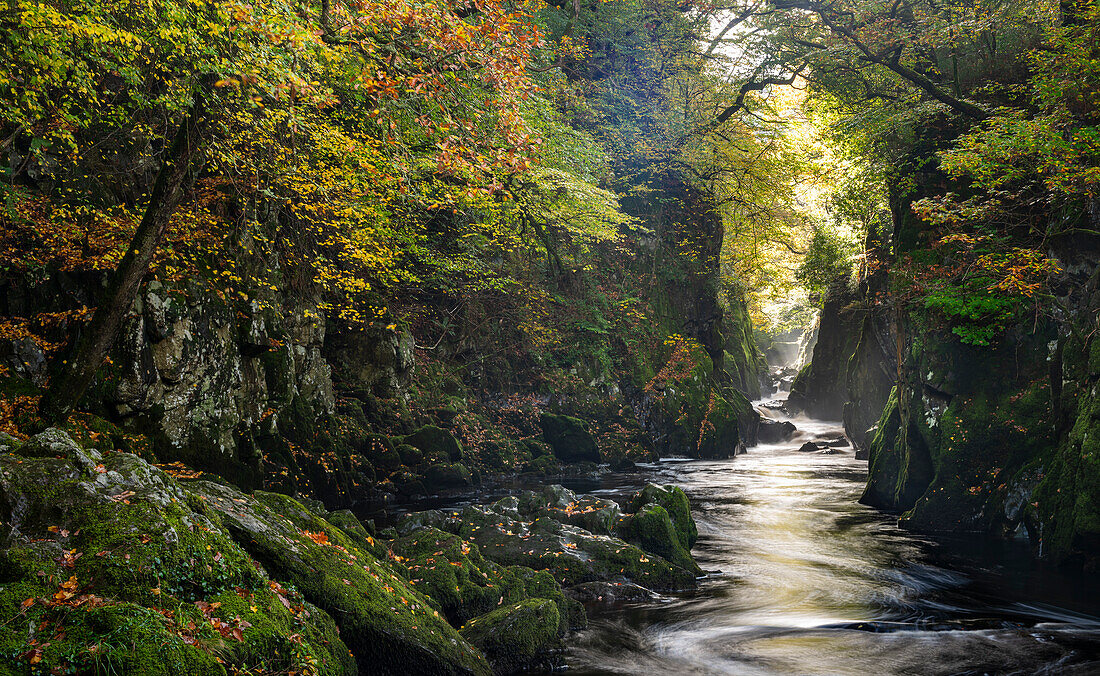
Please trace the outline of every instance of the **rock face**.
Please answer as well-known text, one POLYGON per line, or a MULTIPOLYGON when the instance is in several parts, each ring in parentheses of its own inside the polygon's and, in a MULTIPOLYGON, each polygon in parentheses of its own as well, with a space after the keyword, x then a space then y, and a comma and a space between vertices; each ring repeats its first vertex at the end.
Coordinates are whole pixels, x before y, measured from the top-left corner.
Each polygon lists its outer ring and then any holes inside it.
MULTIPOLYGON (((411 367, 411 338, 390 330, 357 338, 363 351, 352 360, 346 340, 327 331, 321 300, 315 296, 253 289, 248 301, 222 299, 197 283, 184 282, 172 287, 153 280, 143 289, 113 349, 103 379, 88 392, 84 404, 92 412, 116 423, 126 432, 147 435, 161 462, 182 461, 192 467, 216 472, 239 486, 253 487, 274 476, 285 477, 285 488, 319 496, 335 504, 356 502, 374 477, 369 463, 351 458, 358 451, 345 440, 336 440, 345 413, 336 402, 333 379, 361 394, 387 394, 407 380, 411 367), (372 375, 347 373, 350 360, 372 375), (328 454, 301 452, 304 444, 328 454)), ((0 291, 0 315, 32 316, 37 312, 65 312, 96 305, 101 276, 57 273, 38 284, 8 282, 0 291)), ((36 356, 17 351, 8 357, 18 375, 37 385, 45 381, 47 360, 39 346, 36 356)), ((50 338, 63 341, 72 327, 61 325, 50 338)), ((8 342, 0 339, 0 358, 11 349, 8 342)))
POLYGON ((644 425, 653 437, 655 446, 662 456, 683 456, 703 458, 727 458, 742 452, 746 446, 755 444, 760 417, 746 397, 731 386, 716 383, 713 363, 702 344, 680 338, 666 346, 669 356, 665 367, 646 385, 641 414, 644 425))
POLYGON ((723 317, 723 330, 725 337, 723 367, 728 376, 733 387, 751 400, 761 399, 763 393, 762 388, 768 374, 768 363, 758 346, 754 335, 746 298, 733 298, 723 317))
POLYGON ((895 343, 892 326, 883 313, 870 305, 868 298, 885 284, 880 275, 862 279, 856 283, 846 277, 836 280, 827 291, 817 327, 817 339, 813 346, 811 361, 803 367, 793 382, 787 404, 790 413, 804 413, 811 417, 844 421, 845 431, 857 449, 867 449, 870 442, 869 430, 880 416, 896 377, 895 343))
MULTIPOLYGON (((1052 318, 1037 320, 1030 316, 985 346, 966 345, 931 312, 919 307, 897 315, 895 328, 896 382, 869 438, 869 479, 862 502, 901 514, 900 525, 923 531, 975 532, 1006 536, 1026 531, 1037 555, 1094 567, 1100 556, 1100 487, 1095 438, 1100 438, 1097 401, 1100 366, 1096 321, 1100 308, 1100 242, 1094 237, 1082 235, 1052 240, 1049 254, 1058 261, 1060 270, 1050 286, 1059 296, 1052 318)), ((895 208, 896 237, 911 247, 922 225, 908 211, 907 202, 895 208)), ((860 448, 860 438, 849 429, 849 435, 860 448)), ((859 420, 845 411, 845 421, 859 420)))
POLYGON ((545 441, 552 447, 555 457, 564 462, 600 462, 600 457, 595 441, 586 428, 584 421, 570 416, 545 413, 541 416, 540 423, 545 441))
POLYGON ((761 418, 758 430, 758 442, 768 444, 780 443, 790 438, 797 430, 794 424, 788 421, 776 421, 766 418, 761 418))

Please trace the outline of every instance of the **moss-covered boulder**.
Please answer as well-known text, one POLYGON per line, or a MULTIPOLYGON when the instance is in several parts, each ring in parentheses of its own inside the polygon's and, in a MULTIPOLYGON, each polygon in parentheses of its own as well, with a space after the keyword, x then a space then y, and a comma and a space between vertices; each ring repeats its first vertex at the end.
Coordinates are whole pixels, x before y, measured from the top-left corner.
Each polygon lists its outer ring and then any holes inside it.
POLYGON ((545 455, 533 459, 525 463, 521 466, 521 470, 525 473, 548 475, 559 473, 562 468, 557 458, 552 455, 545 455))
POLYGON ((698 530, 691 513, 689 500, 683 490, 676 486, 671 485, 661 486, 654 484, 648 484, 633 496, 630 503, 630 511, 637 512, 649 504, 657 504, 663 507, 668 514, 676 530, 681 546, 688 551, 694 546, 698 534, 698 530))
POLYGON ((340 529, 349 537, 356 541, 361 546, 368 546, 369 542, 373 540, 374 530, 374 523, 372 519, 365 524, 358 519, 350 510, 344 509, 328 513, 325 518, 332 524, 340 529))
POLYGON ((338 620, 345 642, 369 673, 396 674, 483 674, 489 670, 483 655, 459 636, 425 597, 374 555, 382 553, 381 546, 373 553, 359 546, 339 529, 287 496, 259 492, 254 496, 244 496, 230 488, 209 482, 196 482, 188 487, 222 517, 231 532, 274 576, 294 584, 306 598, 338 620))
POLYGON ((357 668, 331 617, 287 585, 281 584, 233 540, 218 515, 168 475, 132 454, 83 450, 57 430, 50 430, 23 448, 67 447, 66 458, 0 455, 0 615, 11 619, 0 626, 0 655, 22 673, 29 673, 31 664, 41 673, 96 673, 111 669, 125 674, 226 674, 228 669, 260 666, 269 671, 302 671, 312 667, 318 674, 355 674, 357 668))
POLYGON ((645 505, 635 513, 621 518, 615 531, 623 540, 636 544, 646 551, 661 556, 669 562, 686 570, 697 576, 702 575, 702 571, 694 561, 689 552, 680 542, 680 537, 667 511, 659 504, 651 503, 645 505))
POLYGON ((384 435, 373 433, 366 435, 363 445, 362 453, 370 462, 380 477, 385 476, 397 470, 402 464, 402 459, 389 438, 384 435))
POLYGON ((543 599, 528 599, 517 603, 502 607, 468 622, 461 630, 462 636, 483 651, 492 664, 495 672, 499 674, 510 674, 533 666, 536 660, 543 659, 553 649, 560 645, 560 635, 557 630, 559 623, 559 610, 553 602, 543 599))
POLYGON ((543 508, 540 515, 549 517, 560 522, 580 527, 595 534, 610 535, 622 516, 622 509, 613 501, 591 495, 576 496, 564 504, 551 504, 543 508))
POLYGON ((401 460, 401 463, 409 467, 417 467, 424 461, 424 453, 416 447, 406 443, 403 443, 396 446, 396 450, 401 460))
POLYGON ((395 540, 391 545, 407 572, 407 580, 433 602, 454 625, 460 625, 472 618, 489 612, 504 604, 515 603, 528 598, 548 599, 558 605, 561 624, 558 630, 564 633, 568 628, 585 626, 584 608, 565 596, 560 586, 549 573, 519 566, 502 566, 484 558, 476 545, 434 528, 427 527, 395 540))
POLYGON ((469 487, 474 483, 472 474, 462 463, 439 463, 428 466, 424 471, 424 485, 428 490, 432 490, 469 487))
POLYGON ((459 536, 479 546, 483 556, 503 565, 519 565, 550 572, 558 582, 566 586, 592 581, 630 581, 654 589, 666 590, 692 588, 695 583, 695 575, 683 568, 616 537, 597 535, 578 527, 565 524, 545 516, 529 520, 516 520, 485 507, 471 506, 461 511, 459 518, 462 524, 459 536))
POLYGON ((391 546, 405 567, 410 584, 427 596, 453 624, 459 625, 474 617, 484 614, 504 603, 513 603, 526 598, 522 580, 509 570, 483 558, 477 546, 466 542, 457 536, 426 526, 394 541, 391 546))
POLYGON ((426 425, 406 437, 401 442, 420 449, 426 458, 444 457, 453 461, 459 460, 462 454, 463 449, 461 444, 452 433, 437 426, 431 425, 426 425))
POLYGON ((596 441, 589 432, 583 420, 569 416, 544 413, 539 420, 545 441, 550 445, 555 456, 563 462, 600 462, 600 457, 596 441))
POLYGON ((447 512, 439 510, 426 510, 420 512, 416 512, 403 515, 398 519, 394 529, 398 536, 408 535, 425 528, 432 528, 456 535, 461 528, 461 520, 457 517, 457 513, 447 512))

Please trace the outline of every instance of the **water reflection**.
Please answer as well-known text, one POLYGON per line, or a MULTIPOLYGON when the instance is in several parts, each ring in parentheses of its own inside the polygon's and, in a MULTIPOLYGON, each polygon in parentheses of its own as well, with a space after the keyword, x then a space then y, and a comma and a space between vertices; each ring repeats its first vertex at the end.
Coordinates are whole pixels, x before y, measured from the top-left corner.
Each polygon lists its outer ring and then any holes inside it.
POLYGON ((838 424, 795 419, 801 436, 783 444, 757 447, 734 460, 663 464, 654 470, 659 481, 681 484, 692 499, 701 536, 694 552, 702 568, 713 572, 697 591, 656 604, 592 610, 592 627, 574 638, 567 658, 571 674, 1100 674, 1100 623, 1096 580, 1038 566, 1012 543, 993 545, 968 538, 935 542, 896 529, 893 519, 856 503, 864 482, 866 465, 850 452, 828 455, 796 451, 807 438, 834 438, 842 432, 838 424))

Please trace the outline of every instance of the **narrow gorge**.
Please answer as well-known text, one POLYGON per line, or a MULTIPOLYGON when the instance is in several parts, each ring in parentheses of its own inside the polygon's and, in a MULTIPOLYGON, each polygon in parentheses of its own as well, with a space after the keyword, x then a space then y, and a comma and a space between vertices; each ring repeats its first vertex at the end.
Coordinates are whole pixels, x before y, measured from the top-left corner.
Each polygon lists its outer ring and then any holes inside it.
POLYGON ((513 674, 1087 674, 1100 672, 1100 103, 1100 5, 1094 0, 1041 3, 772 0, 372 0, 253 4, 236 0, 155 0, 145 3, 10 0, 0 39, 0 674, 178 675, 513 674))

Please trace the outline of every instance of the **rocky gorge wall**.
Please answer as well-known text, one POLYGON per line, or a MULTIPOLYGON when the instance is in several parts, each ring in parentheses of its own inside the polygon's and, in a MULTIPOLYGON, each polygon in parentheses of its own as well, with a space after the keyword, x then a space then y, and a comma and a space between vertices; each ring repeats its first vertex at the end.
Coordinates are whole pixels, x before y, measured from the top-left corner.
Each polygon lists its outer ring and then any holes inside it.
MULTIPOLYGON (((1054 296, 1035 301, 1035 312, 1020 319, 990 345, 967 345, 932 309, 899 303, 875 307, 873 281, 856 289, 837 282, 826 297, 819 340, 810 365, 798 377, 792 391, 793 406, 812 416, 844 418, 846 433, 869 458, 869 477, 861 502, 899 514, 902 526, 925 532, 974 532, 1001 537, 1027 537, 1036 555, 1093 567, 1100 556, 1100 469, 1094 441, 1100 434, 1100 419, 1097 415, 1097 337, 1100 239, 1082 234, 1051 240, 1046 254, 1059 265, 1049 284, 1054 296)), ((924 225, 909 212, 907 199, 895 203, 893 243, 898 251, 917 251, 924 225)), ((925 176, 925 193, 937 187, 925 176)))
MULTIPOLYGON (((663 455, 728 456, 753 443, 757 417, 745 395, 759 396, 760 358, 744 308, 737 304, 728 315, 717 299, 717 248, 721 245, 722 224, 703 198, 684 187, 669 187, 678 196, 649 217, 657 237, 626 254, 617 249, 605 252, 609 268, 625 268, 618 284, 646 301, 647 318, 632 335, 609 335, 602 344, 576 344, 574 362, 558 368, 529 361, 493 360, 493 383, 476 367, 498 348, 471 328, 461 326, 454 341, 439 343, 437 352, 416 348, 411 328, 395 323, 354 327, 331 319, 321 293, 309 285, 249 288, 238 297, 222 294, 208 280, 191 279, 172 284, 151 280, 143 287, 99 379, 81 405, 108 427, 122 449, 133 450, 129 436, 141 437, 149 459, 214 473, 244 489, 262 488, 323 499, 331 508, 378 504, 431 491, 469 486, 485 473, 558 472, 573 462, 627 462, 663 455), (688 246, 711 251, 698 259, 679 255, 688 246)), ((73 317, 96 303, 105 283, 105 273, 55 270, 0 279, 0 317, 34 330, 0 335, 0 379, 11 396, 32 396, 46 381, 50 364, 81 324, 73 317)), ((595 287, 600 277, 572 270, 557 292, 594 312, 607 300, 595 287)))

